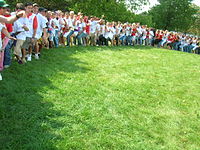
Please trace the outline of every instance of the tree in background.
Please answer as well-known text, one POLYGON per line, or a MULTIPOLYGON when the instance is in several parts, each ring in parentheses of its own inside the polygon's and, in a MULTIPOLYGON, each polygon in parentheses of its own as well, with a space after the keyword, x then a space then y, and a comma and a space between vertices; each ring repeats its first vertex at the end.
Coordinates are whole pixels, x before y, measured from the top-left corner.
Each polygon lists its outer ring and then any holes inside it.
MULTIPOLYGON (((140 22, 144 24, 150 25, 151 24, 150 17, 148 17, 144 15, 135 15, 132 10, 140 9, 141 7, 140 6, 147 4, 149 0, 134 0, 136 1, 128 0, 33 0, 40 5, 50 10, 61 10, 66 11, 73 10, 77 13, 78 12, 82 12, 86 15, 91 16, 95 16, 100 17, 104 15, 106 20, 110 21, 133 22, 140 22)), ((30 0, 9 0, 9 3, 13 9, 15 7, 16 3, 21 2, 23 3, 30 2, 30 0)))
POLYGON ((190 32, 200 36, 200 7, 194 4, 191 6, 198 11, 197 12, 194 16, 195 17, 195 21, 192 23, 190 28, 189 31, 190 32))
POLYGON ((13 8, 15 8, 16 3, 23 3, 25 4, 27 2, 32 2, 37 3, 41 6, 46 8, 50 10, 66 10, 69 6, 69 1, 71 0, 7 0, 7 3, 13 8))
POLYGON ((161 29, 166 29, 176 31, 180 31, 185 32, 189 29, 191 25, 194 21, 195 19, 194 15, 196 12, 196 11, 191 5, 192 0, 159 0, 160 4, 152 8, 152 10, 150 10, 150 15, 152 15, 152 17, 154 24, 155 27, 161 29))

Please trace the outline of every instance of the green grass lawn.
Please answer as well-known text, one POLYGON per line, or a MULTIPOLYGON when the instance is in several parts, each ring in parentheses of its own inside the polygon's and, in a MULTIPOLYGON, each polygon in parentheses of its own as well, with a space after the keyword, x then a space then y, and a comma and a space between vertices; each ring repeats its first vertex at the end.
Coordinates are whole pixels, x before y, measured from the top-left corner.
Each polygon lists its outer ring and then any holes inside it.
POLYGON ((42 57, 39 61, 34 60, 30 63, 23 65, 18 65, 15 61, 11 67, 3 72, 3 81, 0 82, 0 149, 21 150, 66 150, 70 149, 75 150, 107 150, 111 149, 118 150, 200 150, 200 55, 147 47, 75 47, 73 48, 62 48, 50 50, 44 50, 42 57))

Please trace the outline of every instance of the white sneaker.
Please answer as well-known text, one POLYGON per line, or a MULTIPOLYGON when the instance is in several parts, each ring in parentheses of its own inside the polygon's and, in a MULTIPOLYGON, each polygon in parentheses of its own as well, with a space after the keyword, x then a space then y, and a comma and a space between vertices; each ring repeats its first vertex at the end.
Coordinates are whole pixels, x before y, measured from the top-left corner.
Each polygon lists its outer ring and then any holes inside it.
POLYGON ((2 81, 2 76, 0 72, 0 81, 2 81))
POLYGON ((6 69, 10 67, 10 65, 5 65, 4 68, 6 69))
POLYGON ((38 60, 39 58, 38 54, 35 54, 35 59, 38 60))
POLYGON ((31 61, 31 56, 28 56, 27 61, 31 61))

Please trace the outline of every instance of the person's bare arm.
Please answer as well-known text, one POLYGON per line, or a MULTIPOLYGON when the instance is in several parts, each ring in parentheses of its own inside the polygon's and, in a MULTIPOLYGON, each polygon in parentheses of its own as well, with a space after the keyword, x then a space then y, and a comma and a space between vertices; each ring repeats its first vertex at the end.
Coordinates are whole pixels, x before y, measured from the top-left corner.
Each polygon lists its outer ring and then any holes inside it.
POLYGON ((1 15, 0 16, 0 22, 3 23, 11 24, 15 22, 18 18, 22 17, 25 13, 25 11, 21 11, 19 12, 14 16, 9 17, 5 17, 1 15))
POLYGON ((10 35, 6 28, 5 27, 2 29, 2 33, 7 37, 12 40, 16 40, 17 39, 11 36, 10 35))

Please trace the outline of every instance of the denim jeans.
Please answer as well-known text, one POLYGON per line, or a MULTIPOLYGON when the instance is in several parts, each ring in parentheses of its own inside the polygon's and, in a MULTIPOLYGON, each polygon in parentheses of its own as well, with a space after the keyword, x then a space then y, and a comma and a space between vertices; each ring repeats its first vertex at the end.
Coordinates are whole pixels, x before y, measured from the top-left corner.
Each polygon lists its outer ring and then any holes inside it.
POLYGON ((13 40, 9 40, 9 41, 6 47, 5 46, 4 55, 4 64, 3 62, 4 66, 7 65, 11 65, 11 49, 13 46, 14 41, 13 40))
POLYGON ((56 49, 59 45, 59 30, 55 30, 55 34, 54 38, 53 38, 56 49))
POLYGON ((81 44, 81 40, 84 41, 83 38, 87 37, 87 34, 83 32, 78 35, 77 36, 78 41, 78 45, 81 45, 85 43, 83 41, 81 44))
POLYGON ((189 45, 188 47, 188 51, 187 49, 188 53, 191 53, 193 48, 195 47, 193 45, 189 45))
POLYGON ((122 45, 125 45, 126 40, 126 36, 125 35, 121 37, 120 38, 122 45))
POLYGON ((181 42, 175 42, 173 46, 174 51, 175 50, 179 50, 180 48, 181 42))
POLYGON ((70 31, 70 32, 67 37, 67 46, 70 46, 70 38, 73 33, 74 35, 74 31, 70 31))
POLYGON ((132 36, 128 35, 126 39, 127 43, 127 45, 132 45, 132 36))

